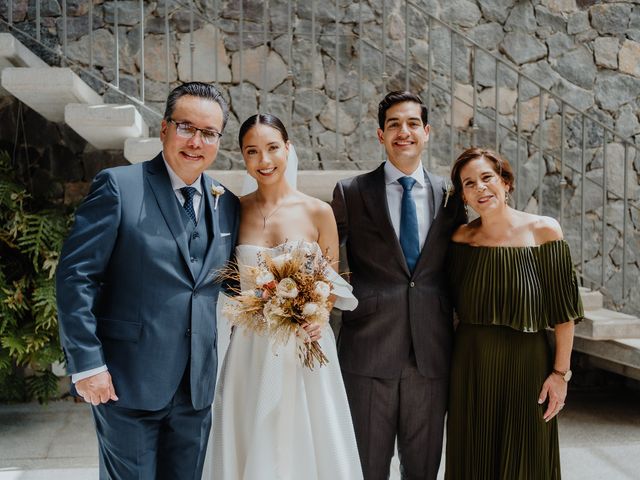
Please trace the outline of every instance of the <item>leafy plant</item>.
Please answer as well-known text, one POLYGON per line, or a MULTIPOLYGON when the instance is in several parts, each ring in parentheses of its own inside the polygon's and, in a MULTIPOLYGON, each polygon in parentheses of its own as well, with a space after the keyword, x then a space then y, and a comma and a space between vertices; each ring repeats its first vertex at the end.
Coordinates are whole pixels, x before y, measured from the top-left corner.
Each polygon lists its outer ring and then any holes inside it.
POLYGON ((71 224, 72 216, 64 207, 57 205, 40 192, 33 192, 12 165, 8 154, 0 152, 0 386, 0 401, 25 401, 35 397, 42 403, 58 394, 58 380, 51 370, 51 363, 63 360, 58 337, 54 276, 62 243, 71 224))

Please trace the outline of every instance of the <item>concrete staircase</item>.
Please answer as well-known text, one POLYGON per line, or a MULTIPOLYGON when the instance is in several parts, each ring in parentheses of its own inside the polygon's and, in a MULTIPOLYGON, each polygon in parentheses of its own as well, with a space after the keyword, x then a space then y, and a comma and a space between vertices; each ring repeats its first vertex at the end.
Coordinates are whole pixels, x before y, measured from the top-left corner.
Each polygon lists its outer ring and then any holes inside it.
POLYGON ((1 76, 0 84, 4 92, 11 94, 50 121, 55 122, 65 122, 97 149, 122 149, 126 138, 148 136, 148 127, 135 107, 131 105, 104 105, 103 99, 76 74, 69 68, 50 67, 41 60, 10 34, 0 32, 0 62, 1 76))
POLYGON ((576 326, 574 344, 574 350, 589 355, 591 365, 600 368, 635 379, 640 380, 640 318, 603 308, 603 298, 602 293, 581 288, 581 294, 585 310, 585 319, 576 326))

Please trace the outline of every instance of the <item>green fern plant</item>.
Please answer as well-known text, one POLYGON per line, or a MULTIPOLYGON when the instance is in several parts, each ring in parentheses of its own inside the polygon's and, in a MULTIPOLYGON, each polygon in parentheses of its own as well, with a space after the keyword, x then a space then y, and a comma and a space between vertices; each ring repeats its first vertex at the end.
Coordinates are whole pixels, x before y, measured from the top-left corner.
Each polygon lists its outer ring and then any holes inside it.
POLYGON ((55 294, 54 274, 61 246, 72 220, 72 216, 64 207, 57 205, 39 192, 32 192, 26 182, 22 180, 7 154, 0 151, 0 270, 0 401, 27 401, 34 398, 43 403, 58 395, 58 379, 51 370, 51 363, 62 360, 62 352, 59 346, 55 294))

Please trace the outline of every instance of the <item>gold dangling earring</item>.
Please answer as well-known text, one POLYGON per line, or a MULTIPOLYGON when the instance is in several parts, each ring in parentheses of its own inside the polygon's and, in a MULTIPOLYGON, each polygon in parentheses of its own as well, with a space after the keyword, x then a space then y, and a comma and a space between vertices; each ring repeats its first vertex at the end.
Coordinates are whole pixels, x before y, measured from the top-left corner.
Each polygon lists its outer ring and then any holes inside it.
POLYGON ((505 204, 507 204, 508 205, 511 199, 511 196, 509 191, 506 191, 505 198, 505 204))
POLYGON ((467 203, 464 203, 464 206, 465 214, 468 220, 469 217, 468 203, 467 205, 467 203))

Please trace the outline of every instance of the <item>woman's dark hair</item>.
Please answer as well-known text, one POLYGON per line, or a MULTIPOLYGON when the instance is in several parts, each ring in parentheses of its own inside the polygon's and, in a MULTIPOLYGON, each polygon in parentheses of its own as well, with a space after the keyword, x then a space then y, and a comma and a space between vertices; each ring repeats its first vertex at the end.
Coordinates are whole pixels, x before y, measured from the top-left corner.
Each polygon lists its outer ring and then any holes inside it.
POLYGON ((178 99, 187 95, 205 99, 218 103, 222 111, 223 117, 223 122, 222 129, 223 131, 228 121, 229 111, 228 104, 218 89, 211 84, 200 82, 189 82, 178 86, 171 91, 167 99, 164 115, 165 120, 171 120, 178 99))
POLYGON ((241 126, 239 132, 239 137, 238 135, 240 149, 243 149, 243 141, 244 137, 249 130, 256 125, 267 125, 277 130, 281 135, 285 143, 289 140, 287 131, 284 125, 280 119, 274 115, 270 114, 256 114, 246 119, 241 126))
POLYGON ((387 94, 379 104, 378 109, 378 120, 380 129, 384 130, 384 126, 386 119, 386 114, 387 110, 398 103, 409 102, 417 103, 421 108, 421 119, 425 127, 428 123, 428 109, 420 97, 408 91, 392 91, 387 94))
POLYGON ((508 161, 492 150, 475 147, 473 147, 464 151, 456 160, 453 165, 451 172, 451 178, 456 194, 462 195, 462 182, 460 176, 462 168, 470 162, 480 158, 484 158, 493 165, 493 170, 501 177, 507 186, 509 193, 513 192, 515 187, 515 179, 511 165, 508 161))

